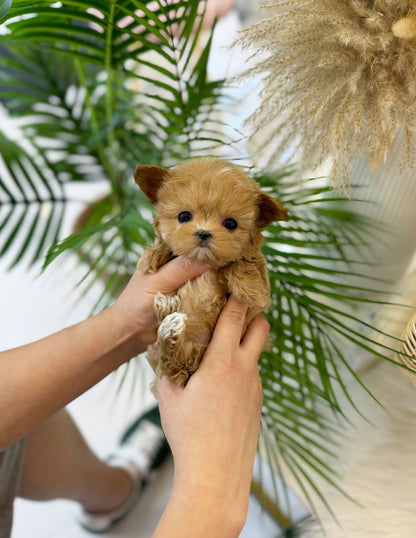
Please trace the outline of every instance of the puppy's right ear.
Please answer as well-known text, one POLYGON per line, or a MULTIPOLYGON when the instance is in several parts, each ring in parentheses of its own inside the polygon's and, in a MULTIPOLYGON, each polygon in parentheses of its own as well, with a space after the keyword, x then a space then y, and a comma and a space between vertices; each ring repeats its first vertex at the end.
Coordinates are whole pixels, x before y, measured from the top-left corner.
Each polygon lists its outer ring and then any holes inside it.
POLYGON ((149 165, 138 165, 134 175, 135 181, 142 191, 153 204, 155 204, 157 200, 157 194, 163 183, 169 174, 168 170, 161 167, 149 165))

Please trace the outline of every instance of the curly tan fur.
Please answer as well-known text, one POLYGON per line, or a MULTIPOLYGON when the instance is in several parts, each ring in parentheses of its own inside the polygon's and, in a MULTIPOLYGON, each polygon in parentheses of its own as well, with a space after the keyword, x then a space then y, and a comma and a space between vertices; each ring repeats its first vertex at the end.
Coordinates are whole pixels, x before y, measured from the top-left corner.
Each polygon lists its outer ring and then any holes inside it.
POLYGON ((155 298, 155 310, 159 325, 157 342, 148 349, 148 358, 158 377, 167 374, 183 386, 197 368, 209 342, 218 316, 231 292, 239 302, 248 307, 246 325, 258 314, 270 305, 269 284, 265 259, 260 250, 263 239, 260 231, 273 221, 285 220, 289 217, 286 208, 267 194, 261 191, 256 182, 249 178, 242 168, 222 160, 203 158, 185 162, 170 170, 154 166, 138 166, 135 175, 135 181, 155 206, 154 225, 158 239, 157 243, 145 251, 139 263, 139 268, 146 272, 153 272, 174 257, 180 255, 191 261, 207 265, 211 268, 202 275, 180 287, 172 298, 159 295, 155 298), (232 218, 237 225, 230 230, 226 224, 232 218), (179 216, 187 211, 188 219, 181 223, 179 216), (206 235, 201 239, 201 231, 206 235))

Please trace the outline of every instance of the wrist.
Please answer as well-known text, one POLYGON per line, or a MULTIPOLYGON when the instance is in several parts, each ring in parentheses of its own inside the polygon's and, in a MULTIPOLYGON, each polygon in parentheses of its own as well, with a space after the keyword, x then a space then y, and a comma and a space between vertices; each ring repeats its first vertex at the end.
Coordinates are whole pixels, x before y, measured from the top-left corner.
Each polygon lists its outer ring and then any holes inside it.
POLYGON ((124 312, 123 308, 119 308, 117 302, 106 309, 108 314, 111 318, 113 325, 118 332, 118 345, 121 347, 126 347, 129 351, 130 358, 131 358, 145 351, 151 340, 154 339, 154 329, 146 327, 138 320, 124 312))
MULTIPOLYGON (((189 538, 237 538, 241 532, 246 520, 248 507, 248 502, 242 502, 241 494, 234 492, 226 486, 221 487, 210 480, 200 481, 195 480, 193 484, 177 484, 176 479, 174 486, 169 508, 176 514, 181 514, 180 521, 188 521, 189 538)), ((181 537, 188 538, 187 534, 183 534, 183 528, 181 537)))

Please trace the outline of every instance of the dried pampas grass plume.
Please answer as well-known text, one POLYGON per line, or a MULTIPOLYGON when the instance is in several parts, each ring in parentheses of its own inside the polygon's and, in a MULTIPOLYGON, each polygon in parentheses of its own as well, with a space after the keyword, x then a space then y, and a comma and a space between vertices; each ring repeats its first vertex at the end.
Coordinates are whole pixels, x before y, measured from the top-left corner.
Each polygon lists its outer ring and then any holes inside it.
POLYGON ((302 166, 314 169, 330 156, 333 163, 331 176, 336 186, 347 188, 349 170, 353 160, 360 155, 368 155, 373 165, 383 163, 399 129, 403 129, 405 140, 403 159, 403 166, 413 166, 416 128, 416 0, 276 0, 267 3, 263 1, 261 7, 270 12, 271 18, 263 20, 244 31, 238 42, 245 48, 254 47, 255 65, 243 75, 262 76, 264 83, 260 107, 248 120, 254 128, 253 137, 261 142, 273 159, 280 158, 287 149, 300 149, 302 166))

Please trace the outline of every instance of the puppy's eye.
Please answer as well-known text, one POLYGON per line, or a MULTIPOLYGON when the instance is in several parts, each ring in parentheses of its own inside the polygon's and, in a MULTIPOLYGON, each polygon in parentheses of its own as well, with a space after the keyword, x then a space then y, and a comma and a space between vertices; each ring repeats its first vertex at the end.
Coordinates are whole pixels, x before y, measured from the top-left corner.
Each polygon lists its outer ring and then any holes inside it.
POLYGON ((193 218, 191 213, 188 211, 183 211, 185 212, 181 212, 178 216, 178 220, 180 224, 192 221, 193 218))
POLYGON ((223 222, 223 226, 228 230, 231 231, 235 230, 238 226, 238 224, 236 220, 232 218, 228 218, 223 222))

